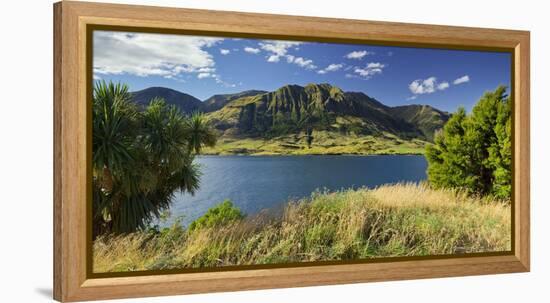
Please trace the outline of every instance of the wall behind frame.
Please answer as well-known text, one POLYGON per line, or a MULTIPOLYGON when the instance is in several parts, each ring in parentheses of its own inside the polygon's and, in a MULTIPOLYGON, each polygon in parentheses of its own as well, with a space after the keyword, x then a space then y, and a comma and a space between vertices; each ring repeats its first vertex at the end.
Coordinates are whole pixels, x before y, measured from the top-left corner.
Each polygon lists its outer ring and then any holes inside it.
MULTIPOLYGON (((192 0, 112 1, 117 3, 180 7, 358 19, 531 30, 531 99, 532 165, 531 202, 532 272, 527 274, 484 276, 303 288, 141 299, 116 301, 121 302, 306 302, 362 301, 366 298, 385 301, 462 302, 467 300, 509 302, 525 301, 538 302, 548 298, 543 284, 550 274, 550 259, 546 256, 550 248, 550 238, 544 232, 550 229, 550 221, 546 218, 550 208, 546 172, 550 170, 550 144, 548 139, 550 104, 545 84, 549 82, 550 55, 550 40, 543 38, 550 36, 550 24, 542 1, 466 1, 444 3, 436 0, 401 1, 364 1, 342 0, 335 1, 251 0, 192 0)), ((0 176, 3 215, 0 221, 2 273, 5 286, 0 294, 1 302, 50 302, 52 282, 52 28, 52 1, 46 0, 6 2, 0 13, 2 47, 0 59, 2 88, 0 128, 2 141, 0 152, 1 163, 0 176)))

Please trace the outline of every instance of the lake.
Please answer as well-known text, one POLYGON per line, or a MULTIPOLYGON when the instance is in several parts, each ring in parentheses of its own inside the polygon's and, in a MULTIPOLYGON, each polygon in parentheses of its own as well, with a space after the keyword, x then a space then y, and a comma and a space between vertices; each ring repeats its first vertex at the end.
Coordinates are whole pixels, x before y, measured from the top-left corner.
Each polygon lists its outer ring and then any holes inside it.
POLYGON ((316 189, 326 189, 330 191, 362 187, 374 187, 382 184, 402 182, 418 182, 426 179, 427 163, 423 155, 378 155, 374 156, 201 156, 194 160, 201 165, 202 176, 199 190, 192 196, 188 194, 176 194, 168 220, 159 225, 168 226, 178 217, 183 216, 182 222, 185 226, 202 215, 210 208, 228 198, 246 214, 254 214, 266 208, 280 208, 290 199, 297 199, 310 196, 316 189))

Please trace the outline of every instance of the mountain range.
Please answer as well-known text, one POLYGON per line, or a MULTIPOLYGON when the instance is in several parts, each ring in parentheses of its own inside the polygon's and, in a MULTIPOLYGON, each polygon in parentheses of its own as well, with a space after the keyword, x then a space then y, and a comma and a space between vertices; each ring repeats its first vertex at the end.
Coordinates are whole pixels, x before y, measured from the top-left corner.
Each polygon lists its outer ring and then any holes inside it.
POLYGON ((252 151, 267 152, 275 150, 303 151, 305 146, 336 152, 338 143, 344 144, 369 145, 355 148, 353 153, 376 153, 373 147, 385 138, 385 146, 382 150, 391 151, 396 149, 388 149, 387 144, 403 147, 405 143, 421 146, 425 143, 433 140, 434 132, 442 127, 449 118, 450 114, 427 105, 407 105, 392 107, 386 105, 362 92, 345 92, 338 87, 326 83, 302 85, 286 85, 274 91, 250 90, 232 94, 215 95, 203 101, 190 95, 172 89, 160 87, 152 87, 132 93, 134 102, 145 105, 154 97, 161 97, 168 103, 179 107, 181 111, 187 114, 198 111, 205 113, 208 120, 219 132, 222 144, 226 142, 235 145, 235 141, 246 142, 247 148, 254 140, 252 151), (269 150, 264 149, 267 145, 271 146, 269 150), (351 142, 351 138, 358 139, 351 142))

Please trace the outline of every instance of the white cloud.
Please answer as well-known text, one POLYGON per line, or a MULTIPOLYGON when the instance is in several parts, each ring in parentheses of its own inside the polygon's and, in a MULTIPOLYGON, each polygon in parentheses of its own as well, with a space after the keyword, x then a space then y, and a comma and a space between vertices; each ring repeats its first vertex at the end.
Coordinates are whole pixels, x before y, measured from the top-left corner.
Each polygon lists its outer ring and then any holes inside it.
POLYGON ((446 89, 450 86, 448 82, 444 81, 439 83, 436 77, 433 76, 426 79, 419 79, 412 81, 409 85, 409 89, 414 95, 429 94, 433 93, 437 91, 441 91, 446 89))
POLYGON ((256 48, 249 47, 245 47, 244 50, 245 52, 254 54, 258 54, 260 51, 260 49, 256 48))
POLYGON ((450 87, 448 86, 450 86, 448 82, 442 82, 438 84, 437 87, 438 90, 444 90, 448 88, 450 87))
POLYGON ((408 101, 413 100, 417 99, 418 95, 414 95, 409 97, 405 100, 410 100, 408 101))
POLYGON ((365 50, 361 50, 363 51, 354 51, 349 53, 345 55, 346 58, 351 59, 355 59, 359 60, 368 55, 373 54, 372 52, 369 52, 365 50))
POLYGON ((200 79, 205 79, 209 78, 214 80, 216 83, 221 85, 225 87, 232 87, 230 88, 236 87, 236 84, 231 83, 224 81, 220 75, 215 73, 206 72, 202 72, 202 73, 197 74, 197 78, 200 79))
POLYGON ((212 56, 206 49, 213 46, 224 39, 216 38, 160 34, 95 31, 93 47, 93 68, 95 74, 127 74, 139 76, 177 76, 183 73, 198 73, 199 68, 214 68, 215 64, 212 56))
POLYGON ((326 74, 327 72, 331 72, 340 70, 344 65, 342 64, 330 64, 325 68, 318 71, 317 73, 322 74, 326 74))
MULTIPOLYGON (((317 67, 313 62, 313 60, 304 58, 302 57, 296 57, 292 55, 287 55, 283 56, 286 58, 287 63, 292 63, 309 70, 313 70, 317 68, 317 67)), ((267 61, 270 62, 279 62, 280 58, 279 56, 273 55, 269 57, 267 61)))
POLYGON ((302 42, 286 41, 277 41, 265 40, 259 44, 261 49, 265 50, 266 52, 270 53, 268 60, 270 62, 278 62, 280 57, 287 55, 288 49, 302 44, 302 42))
POLYGON ((368 69, 383 68, 386 66, 378 62, 370 62, 372 63, 368 63, 367 66, 368 69))
POLYGON ((205 73, 199 73, 197 76, 198 79, 205 79, 209 78, 214 80, 216 83, 221 85, 225 87, 232 87, 230 88, 236 87, 236 84, 231 83, 224 81, 220 75, 215 73, 203 72, 205 73))
POLYGON ((296 57, 293 61, 293 63, 298 65, 301 67, 308 69, 316 69, 317 67, 317 66, 313 64, 313 61, 309 59, 305 59, 302 57, 296 57))
POLYGON ((336 71, 342 68, 343 66, 343 64, 331 64, 324 70, 331 71, 336 71))
MULTIPOLYGON (((127 74, 141 76, 158 76, 176 81, 185 82, 182 78, 182 74, 195 75, 199 79, 211 79, 224 87, 235 87, 236 85, 225 81, 217 74, 213 57, 207 50, 224 39, 176 35, 136 33, 97 31, 94 35, 94 54, 93 63, 94 79, 106 74, 127 74)), ((225 49, 218 49, 222 55, 230 54, 230 50, 225 49)))
POLYGON ((470 81, 470 79, 468 75, 464 75, 466 76, 463 76, 454 80, 453 83, 455 85, 456 85, 468 82, 470 81))
POLYGON ((212 74, 212 78, 214 78, 216 82, 217 83, 225 87, 229 87, 233 88, 237 86, 236 84, 227 82, 223 80, 222 79, 218 74, 214 74, 213 76, 212 74))
POLYGON ((196 70, 197 72, 202 73, 211 73, 216 71, 216 69, 214 68, 206 67, 202 67, 204 68, 200 68, 196 70))
POLYGON ((269 56, 267 61, 270 62, 278 62, 281 60, 279 59, 280 57, 276 55, 272 55, 270 56, 269 56))
POLYGON ((289 48, 296 45, 300 45, 301 43, 302 42, 282 41, 268 41, 270 40, 259 43, 260 47, 264 50, 273 53, 277 55, 282 56, 286 55, 287 52, 289 48))
POLYGON ((435 86, 435 82, 437 81, 436 77, 430 77, 424 80, 421 79, 415 80, 409 84, 409 90, 414 94, 427 94, 435 92, 436 88, 435 86))
POLYGON ((381 74, 386 66, 386 65, 383 64, 378 62, 372 62, 367 64, 364 68, 359 67, 355 67, 353 71, 353 72, 357 74, 365 79, 369 79, 373 76, 377 74, 381 74))
POLYGON ((281 58, 285 58, 287 63, 292 63, 309 70, 313 70, 318 67, 313 63, 313 60, 301 57, 296 56, 288 53, 292 49, 296 51, 300 48, 296 46, 303 44, 303 42, 287 41, 281 41, 265 40, 262 42, 258 43, 261 49, 267 52, 268 54, 266 57, 268 62, 277 63, 275 62, 280 62, 281 58))
POLYGON ((382 69, 378 68, 371 69, 367 68, 355 68, 354 72, 360 75, 361 76, 366 77, 381 73, 382 73, 382 69))
POLYGON ((183 83, 187 82, 186 81, 180 77, 176 76, 168 75, 167 76, 163 76, 164 78, 172 80, 183 83))
POLYGON ((199 73, 197 76, 198 79, 200 79, 212 77, 212 74, 211 74, 207 72, 203 73, 199 73))

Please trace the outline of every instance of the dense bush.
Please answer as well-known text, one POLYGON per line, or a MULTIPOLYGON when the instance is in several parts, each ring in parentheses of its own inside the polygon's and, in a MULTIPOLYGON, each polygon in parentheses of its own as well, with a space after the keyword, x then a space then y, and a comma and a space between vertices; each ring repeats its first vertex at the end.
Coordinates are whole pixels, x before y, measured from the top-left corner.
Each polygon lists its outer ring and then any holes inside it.
POLYGON ((491 195, 504 199, 509 199, 511 195, 511 167, 512 157, 511 102, 506 93, 506 87, 500 86, 495 91, 485 93, 474 107, 471 114, 466 114, 464 108, 460 108, 449 120, 440 132, 435 135, 435 144, 427 146, 426 155, 428 162, 428 178, 431 184, 437 188, 443 187, 462 188, 472 194, 491 195))
POLYGON ((218 226, 242 219, 244 215, 238 208, 234 206, 230 200, 226 200, 216 206, 211 208, 202 216, 197 219, 191 223, 189 227, 189 231, 204 228, 208 228, 218 226))

